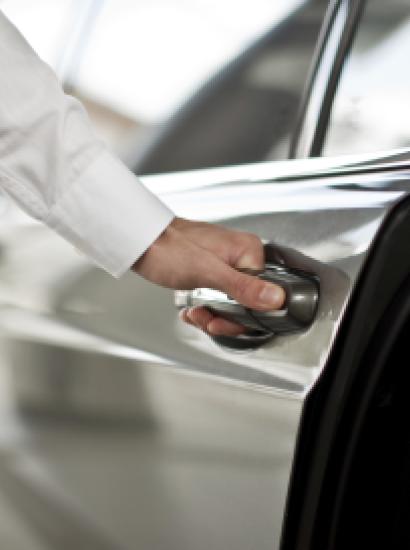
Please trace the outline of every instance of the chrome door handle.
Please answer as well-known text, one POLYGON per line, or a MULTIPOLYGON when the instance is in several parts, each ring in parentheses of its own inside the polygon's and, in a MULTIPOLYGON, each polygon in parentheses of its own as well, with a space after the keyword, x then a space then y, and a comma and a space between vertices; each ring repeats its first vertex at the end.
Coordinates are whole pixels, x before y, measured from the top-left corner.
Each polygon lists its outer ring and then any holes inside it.
POLYGON ((222 317, 240 323, 251 331, 246 340, 250 343, 252 338, 255 343, 265 341, 271 335, 302 330, 311 324, 316 314, 319 296, 319 279, 313 274, 272 263, 267 263, 263 271, 243 270, 264 280, 274 283, 283 287, 286 293, 286 300, 282 309, 263 312, 246 308, 223 292, 205 288, 200 288, 190 291, 176 291, 175 296, 175 304, 179 308, 198 306, 203 306, 222 317))

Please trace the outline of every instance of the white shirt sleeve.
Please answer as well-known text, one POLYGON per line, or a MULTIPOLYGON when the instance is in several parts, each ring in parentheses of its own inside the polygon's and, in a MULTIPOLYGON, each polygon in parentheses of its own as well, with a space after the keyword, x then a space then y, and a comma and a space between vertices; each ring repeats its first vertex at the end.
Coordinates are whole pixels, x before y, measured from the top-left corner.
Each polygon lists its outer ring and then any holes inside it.
POLYGON ((84 109, 78 101, 63 92, 53 71, 41 61, 18 31, 0 10, 0 186, 30 215, 44 222, 112 275, 120 276, 137 260, 173 219, 173 213, 138 180, 122 163, 109 153, 102 142, 95 137, 84 109))

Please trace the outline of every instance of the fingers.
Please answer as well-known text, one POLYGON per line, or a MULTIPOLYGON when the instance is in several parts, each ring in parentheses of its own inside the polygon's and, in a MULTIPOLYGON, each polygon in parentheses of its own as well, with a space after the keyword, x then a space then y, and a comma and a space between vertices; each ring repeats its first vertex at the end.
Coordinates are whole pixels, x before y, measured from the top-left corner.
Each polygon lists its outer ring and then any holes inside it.
POLYGON ((265 257, 263 244, 260 239, 256 235, 244 233, 238 233, 240 247, 238 249, 239 253, 234 262, 234 266, 238 268, 256 269, 255 270, 263 269, 265 262, 265 257))
MULTIPOLYGON (((278 286, 264 281, 254 276, 239 272, 232 266, 261 269, 264 262, 262 242, 256 236, 245 233, 236 233, 206 225, 192 229, 195 239, 188 239, 183 232, 171 223, 166 229, 133 266, 133 270, 150 281, 168 288, 189 290, 200 287, 206 287, 221 290, 246 307, 258 310, 280 309, 285 299, 285 292, 278 286), (194 241, 200 241, 200 246, 194 241)), ((213 315, 203 307, 182 313, 182 319, 213 335, 237 335, 245 332, 244 327, 213 315)))
POLYGON ((215 336, 238 336, 245 333, 246 331, 245 327, 242 326, 224 319, 220 317, 215 317, 207 326, 207 332, 215 336))
POLYGON ((183 310, 180 315, 181 319, 189 324, 193 325, 207 332, 207 326, 215 317, 210 311, 203 307, 193 307, 191 308, 187 308, 183 310))
POLYGON ((181 320, 198 328, 211 335, 237 336, 246 332, 246 329, 240 325, 226 320, 220 317, 214 316, 208 309, 201 307, 194 307, 192 308, 182 310, 180 316, 181 320))
POLYGON ((264 281, 254 276, 241 273, 221 262, 216 270, 212 274, 212 283, 214 287, 224 292, 243 305, 249 308, 263 311, 279 309, 283 306, 285 299, 285 292, 280 286, 264 281))

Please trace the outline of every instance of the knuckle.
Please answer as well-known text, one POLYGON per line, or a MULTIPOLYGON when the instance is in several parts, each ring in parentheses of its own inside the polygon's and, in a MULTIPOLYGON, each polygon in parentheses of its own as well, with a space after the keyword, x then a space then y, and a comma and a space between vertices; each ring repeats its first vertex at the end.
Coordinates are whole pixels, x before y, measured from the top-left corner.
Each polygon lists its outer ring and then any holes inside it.
POLYGON ((252 304, 256 302, 260 292, 262 290, 264 283, 258 279, 250 276, 243 275, 237 278, 235 282, 235 292, 237 297, 247 303, 252 304))
POLYGON ((260 238, 258 238, 260 237, 254 234, 251 234, 251 237, 255 243, 256 244, 259 246, 262 246, 262 243, 260 238))
POLYGON ((256 235, 252 233, 246 233, 246 237, 248 241, 248 242, 254 246, 261 246, 262 244, 260 238, 256 235))
POLYGON ((244 246, 248 248, 252 248, 260 246, 261 242, 259 238, 254 234, 246 232, 239 232, 236 236, 236 240, 238 244, 244 246))
POLYGON ((235 279, 233 286, 233 290, 235 295, 239 297, 243 297, 246 296, 249 284, 247 277, 238 275, 235 279))
POLYGON ((247 235, 243 243, 244 247, 248 254, 252 254, 253 257, 258 260, 263 256, 263 245, 260 239, 255 235, 251 234, 247 234, 247 235))

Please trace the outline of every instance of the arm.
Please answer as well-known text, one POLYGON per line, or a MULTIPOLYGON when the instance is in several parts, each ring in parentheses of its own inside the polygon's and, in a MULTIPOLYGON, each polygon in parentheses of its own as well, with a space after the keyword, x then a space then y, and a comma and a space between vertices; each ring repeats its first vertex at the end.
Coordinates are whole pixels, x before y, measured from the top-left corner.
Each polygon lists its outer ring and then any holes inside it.
POLYGON ((78 101, 64 93, 52 70, 42 62, 20 34, 0 11, 0 185, 30 215, 44 222, 114 276, 123 274, 167 226, 173 218, 173 214, 162 202, 146 189, 128 169, 106 150, 102 142, 95 137, 84 109, 78 101))
MULTIPOLYGON (((64 93, 51 69, 43 63, 15 28, 0 11, 0 185, 30 215, 42 221, 86 254, 96 263, 114 276, 120 276, 130 268, 154 283, 176 289, 210 286, 227 292, 248 307, 266 309, 279 308, 284 299, 283 289, 235 271, 234 267, 262 267, 264 262, 262 244, 257 237, 211 225, 175 219, 173 213, 156 197, 119 161, 115 158, 93 134, 86 114, 80 103, 64 93)), ((239 333, 243 328, 214 317, 203 308, 182 313, 182 319, 212 333, 239 333)))

